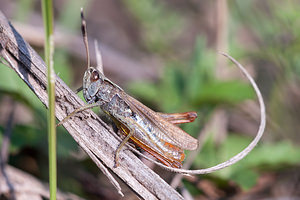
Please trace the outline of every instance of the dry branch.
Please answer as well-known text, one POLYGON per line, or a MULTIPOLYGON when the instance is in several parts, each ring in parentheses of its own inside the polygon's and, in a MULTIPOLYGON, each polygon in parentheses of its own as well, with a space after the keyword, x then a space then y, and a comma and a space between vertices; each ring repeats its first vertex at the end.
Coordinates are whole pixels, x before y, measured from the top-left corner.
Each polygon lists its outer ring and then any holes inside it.
MULTIPOLYGON (((106 166, 129 186, 137 194, 144 199, 183 199, 180 195, 155 173, 141 162, 133 153, 124 149, 120 152, 119 167, 114 168, 114 153, 120 141, 113 135, 108 127, 91 111, 85 111, 75 116, 64 124, 65 127, 74 139, 89 155, 98 166, 102 166, 100 170, 104 170, 102 163, 106 166)), ((16 31, 0 11, 0 53, 21 78, 31 89, 43 103, 47 106, 46 75, 46 69, 44 61, 40 57, 23 39, 16 31)), ((56 115, 57 119, 62 120, 69 113, 75 109, 84 105, 83 101, 72 92, 66 84, 58 77, 56 77, 56 115)))

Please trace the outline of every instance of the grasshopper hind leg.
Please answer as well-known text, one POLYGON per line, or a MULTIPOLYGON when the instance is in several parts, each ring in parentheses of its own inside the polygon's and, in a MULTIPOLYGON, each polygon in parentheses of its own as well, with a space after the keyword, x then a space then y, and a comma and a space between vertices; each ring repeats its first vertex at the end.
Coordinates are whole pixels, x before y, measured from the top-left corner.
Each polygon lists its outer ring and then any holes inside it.
POLYGON ((173 124, 177 124, 188 123, 193 122, 197 117, 197 113, 193 111, 189 112, 177 113, 156 113, 158 114, 163 118, 173 124))

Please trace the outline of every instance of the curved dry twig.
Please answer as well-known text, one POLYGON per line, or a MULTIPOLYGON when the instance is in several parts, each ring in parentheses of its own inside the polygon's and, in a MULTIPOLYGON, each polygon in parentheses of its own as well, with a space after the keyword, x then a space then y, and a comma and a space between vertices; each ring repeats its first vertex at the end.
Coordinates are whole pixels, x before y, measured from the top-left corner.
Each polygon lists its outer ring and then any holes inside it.
POLYGON ((253 87, 258 98, 259 103, 260 107, 260 116, 261 114, 259 128, 255 138, 253 140, 245 149, 236 155, 226 161, 212 167, 204 169, 194 170, 179 169, 170 167, 168 167, 152 159, 147 157, 139 152, 135 149, 130 146, 128 146, 130 149, 161 167, 172 172, 187 174, 208 174, 227 167, 234 164, 242 159, 254 148, 261 138, 264 132, 265 127, 266 123, 266 117, 265 106, 262 95, 257 85, 254 80, 244 67, 237 61, 226 53, 220 53, 231 60, 243 73, 248 79, 253 87))

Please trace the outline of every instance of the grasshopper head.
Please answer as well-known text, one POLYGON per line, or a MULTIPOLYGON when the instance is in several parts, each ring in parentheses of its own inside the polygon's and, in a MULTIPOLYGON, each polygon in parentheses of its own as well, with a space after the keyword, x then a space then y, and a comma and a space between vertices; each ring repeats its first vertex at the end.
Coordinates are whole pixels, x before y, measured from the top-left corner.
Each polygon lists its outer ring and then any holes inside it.
POLYGON ((97 101, 97 94, 104 80, 104 76, 102 72, 100 72, 97 68, 90 66, 90 60, 88 44, 87 33, 86 22, 84 18, 83 11, 82 7, 81 10, 81 28, 82 32, 83 40, 85 46, 87 58, 87 69, 85 72, 83 79, 83 95, 87 103, 93 103, 97 101))
POLYGON ((83 79, 83 95, 87 103, 92 103, 96 101, 97 100, 97 96, 96 95, 100 87, 104 80, 104 75, 97 69, 93 67, 89 67, 85 72, 83 79))

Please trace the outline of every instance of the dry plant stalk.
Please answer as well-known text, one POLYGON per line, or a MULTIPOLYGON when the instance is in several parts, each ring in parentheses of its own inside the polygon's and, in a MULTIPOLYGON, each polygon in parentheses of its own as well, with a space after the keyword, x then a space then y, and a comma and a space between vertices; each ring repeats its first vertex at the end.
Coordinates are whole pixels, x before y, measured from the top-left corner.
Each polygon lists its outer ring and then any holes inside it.
MULTIPOLYGON (((162 179, 155 173, 141 162, 131 151, 124 151, 120 152, 120 166, 114 169, 114 153, 117 148, 120 140, 114 136, 109 127, 92 112, 87 110, 81 113, 64 124, 64 126, 77 143, 83 148, 97 165, 113 182, 119 193, 121 192, 119 184, 113 179, 112 175, 108 175, 108 168, 121 179, 142 199, 182 199, 181 195, 173 189, 162 179)), ((45 105, 47 106, 46 75, 46 69, 44 61, 40 57, 30 46, 17 32, 0 11, 0 55, 8 62, 11 67, 45 105)), ((56 116, 59 121, 64 118, 75 109, 84 105, 83 101, 58 77, 56 77, 56 116)))
MULTIPOLYGON (((64 123, 64 126, 79 145, 83 148, 102 171, 106 174, 117 189, 121 193, 120 187, 113 177, 109 173, 108 168, 119 177, 143 199, 183 199, 180 195, 154 172, 146 166, 130 151, 121 150, 119 156, 119 167, 114 168, 114 158, 115 152, 118 147, 120 139, 112 133, 105 123, 100 120, 92 111, 87 110, 78 114, 71 119, 64 123)), ((1 41, 0 51, 1 55, 32 90, 43 103, 47 106, 46 78, 45 73, 46 69, 43 61, 37 54, 21 37, 7 20, 4 15, 0 12, 0 43, 1 41)), ((261 120, 260 126, 257 135, 247 148, 229 160, 208 169, 192 170, 176 169, 157 164, 173 172, 191 174, 202 174, 209 173, 224 168, 233 164, 245 157, 254 147, 258 142, 263 134, 265 126, 265 108, 262 96, 255 82, 247 72, 238 62, 228 55, 223 54, 235 63, 242 71, 250 81, 258 97, 260 106, 261 120)), ((77 108, 82 107, 84 104, 65 84, 59 77, 56 77, 56 116, 58 120, 63 120, 66 116, 77 108)))

